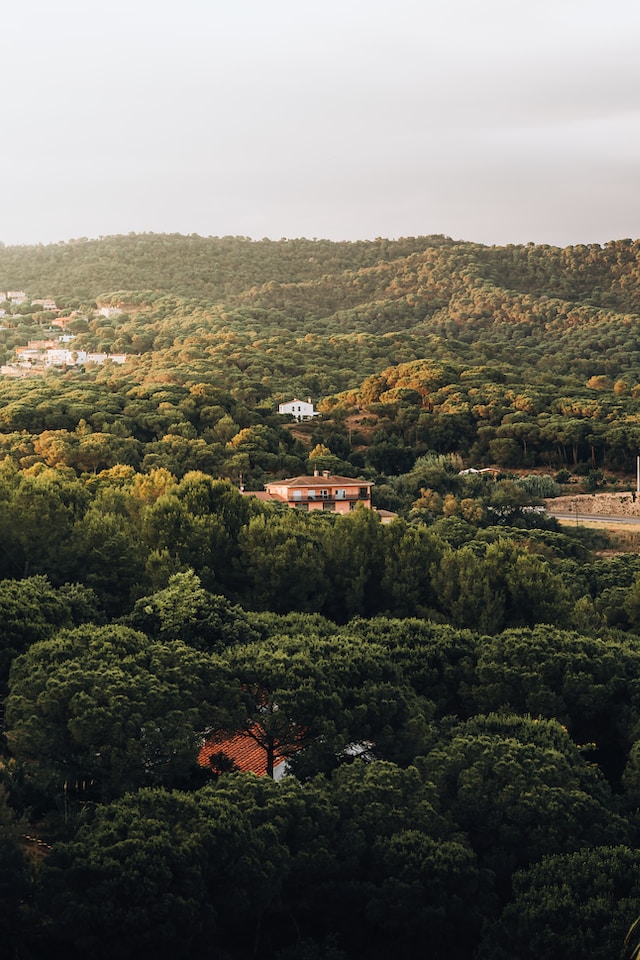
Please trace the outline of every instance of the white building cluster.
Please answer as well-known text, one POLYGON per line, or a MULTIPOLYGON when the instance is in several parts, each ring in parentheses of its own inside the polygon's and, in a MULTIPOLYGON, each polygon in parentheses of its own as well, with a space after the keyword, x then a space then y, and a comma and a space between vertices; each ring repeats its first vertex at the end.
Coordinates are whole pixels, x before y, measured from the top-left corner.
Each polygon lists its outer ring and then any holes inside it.
MULTIPOLYGON (((71 344, 75 338, 74 334, 64 332, 69 322, 78 319, 79 315, 75 311, 67 316, 50 318, 47 334, 57 326, 63 331, 60 335, 51 339, 32 340, 25 346, 16 346, 14 359, 7 365, 0 367, 0 373, 8 376, 22 377, 41 372, 48 369, 73 367, 94 364, 102 365, 108 362, 124 365, 130 355, 119 353, 90 352, 85 350, 74 350, 71 344)), ((56 314, 61 312, 53 298, 32 299, 25 291, 7 290, 0 292, 0 302, 5 302, 14 307, 27 303, 41 308, 41 310, 56 314)), ((116 316, 122 312, 118 307, 99 305, 93 315, 108 318, 116 316)), ((8 309, 0 309, 0 318, 7 315, 8 309)))
POLYGON ((25 346, 15 348, 15 359, 12 363, 0 368, 0 373, 11 376, 21 376, 47 369, 77 366, 91 363, 100 365, 109 362, 120 364, 124 364, 128 358, 128 354, 110 354, 99 352, 94 353, 83 350, 72 350, 68 345, 74 339, 70 334, 55 340, 32 340, 25 346))

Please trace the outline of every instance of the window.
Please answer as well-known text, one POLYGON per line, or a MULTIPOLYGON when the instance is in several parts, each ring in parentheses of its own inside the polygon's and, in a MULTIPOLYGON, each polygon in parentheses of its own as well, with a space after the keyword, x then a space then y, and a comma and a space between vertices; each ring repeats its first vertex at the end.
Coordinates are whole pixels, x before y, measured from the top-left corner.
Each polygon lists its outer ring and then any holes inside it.
POLYGON ((360 487, 359 490, 359 498, 362 499, 368 499, 369 497, 369 488, 367 487, 360 487))
POLYGON ((325 501, 323 504, 323 511, 335 511, 335 503, 332 501, 325 501))
POLYGON ((307 496, 309 500, 315 500, 316 498, 316 490, 314 489, 309 489, 307 492, 307 496))
POLYGON ((329 490, 327 489, 321 489, 320 492, 320 497, 326 501, 329 497, 329 490))
POLYGON ((335 498, 338 500, 342 500, 346 499, 346 490, 344 489, 336 489, 335 494, 335 498))

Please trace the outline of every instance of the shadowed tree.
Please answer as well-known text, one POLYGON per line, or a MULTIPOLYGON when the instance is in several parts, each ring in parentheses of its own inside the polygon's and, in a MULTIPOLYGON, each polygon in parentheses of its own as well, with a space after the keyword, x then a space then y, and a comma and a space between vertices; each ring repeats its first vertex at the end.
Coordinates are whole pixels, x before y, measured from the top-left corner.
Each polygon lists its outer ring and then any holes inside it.
POLYGON ((227 684, 223 665, 217 660, 178 641, 158 642, 123 626, 67 629, 53 639, 34 644, 13 663, 6 709, 7 739, 16 757, 27 764, 31 775, 55 797, 98 797, 104 801, 147 784, 179 782, 195 765, 203 728, 223 718, 227 684))

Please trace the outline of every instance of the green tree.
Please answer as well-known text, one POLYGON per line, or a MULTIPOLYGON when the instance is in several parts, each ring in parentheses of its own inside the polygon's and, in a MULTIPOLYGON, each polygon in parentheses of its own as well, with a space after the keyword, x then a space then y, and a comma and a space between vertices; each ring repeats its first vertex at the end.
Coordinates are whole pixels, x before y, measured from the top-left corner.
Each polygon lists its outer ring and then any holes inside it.
POLYGON ((453 835, 441 812, 433 785, 421 779, 415 767, 402 770, 390 763, 378 762, 370 765, 358 763, 336 770, 331 781, 331 798, 341 814, 337 833, 334 841, 340 869, 332 885, 324 887, 328 928, 338 931, 351 956, 369 955, 382 958, 392 949, 402 958, 414 957, 417 946, 428 940, 435 955, 463 958, 468 955, 490 901, 489 876, 479 871, 476 859, 463 837, 453 835))
POLYGON ((224 875, 231 855, 242 856, 238 843, 233 845, 232 832, 240 838, 248 827, 238 815, 231 819, 225 810, 217 825, 218 843, 214 823, 208 825, 196 798, 189 795, 146 789, 111 804, 97 813, 92 823, 80 829, 74 841, 56 845, 46 863, 39 882, 39 902, 57 941, 105 960, 116 955, 128 960, 138 957, 187 958, 202 956, 203 943, 218 935, 217 911, 206 894, 210 878, 208 860, 217 847, 222 854, 217 873, 224 875))
POLYGON ((487 638, 479 648, 476 677, 470 689, 475 710, 482 712, 505 709, 518 713, 557 719, 566 726, 577 744, 594 744, 596 751, 594 755, 616 787, 634 741, 640 707, 636 686, 640 653, 636 643, 612 638, 587 637, 574 633, 538 626, 530 630, 508 630, 493 638, 487 638))
POLYGON ((26 946, 30 932, 29 928, 35 919, 30 913, 29 906, 33 891, 33 874, 25 855, 22 840, 28 826, 16 817, 9 804, 5 788, 0 784, 0 933, 4 949, 8 955, 17 957, 28 954, 26 946))
POLYGON ((76 584, 66 584, 58 589, 54 588, 45 576, 35 576, 20 580, 0 580, 0 620, 2 624, 2 633, 0 639, 0 691, 5 694, 11 664, 17 655, 25 652, 32 643, 52 637, 61 627, 69 627, 91 620, 98 622, 100 618, 96 598, 91 590, 76 584))
POLYGON ((131 613, 120 620, 126 625, 143 632, 150 637, 164 641, 176 639, 203 650, 222 651, 228 646, 253 642, 259 638, 242 608, 229 602, 225 597, 211 594, 203 588, 199 578, 191 569, 171 576, 167 587, 151 595, 137 600, 131 613))
POLYGON ((513 899, 505 907, 500 917, 485 929, 477 956, 479 960, 510 960, 515 956, 527 960, 553 960, 560 957, 570 960, 582 960, 586 957, 602 960, 620 956, 627 930, 640 909, 639 853, 625 846, 597 846, 577 852, 547 857, 525 870, 517 872, 513 879, 513 899))
POLYGON ((482 554, 471 544, 456 551, 446 552, 433 572, 432 583, 440 606, 457 626, 476 626, 483 632, 494 633, 509 625, 531 625, 540 622, 563 624, 569 613, 570 595, 562 579, 542 557, 530 554, 507 538, 490 543, 482 554))
POLYGON ((360 638, 360 651, 357 655, 362 659, 366 651, 382 648, 381 660, 387 664, 393 664, 398 679, 411 686, 417 694, 435 704, 436 717, 452 715, 463 717, 475 711, 474 702, 469 696, 470 685, 476 677, 475 668, 478 650, 485 642, 471 632, 416 618, 394 619, 380 617, 367 620, 355 619, 339 632, 344 644, 352 638, 360 638))
POLYGON ((75 523, 70 538, 70 547, 74 554, 73 576, 81 580, 96 593, 109 616, 117 615, 129 605, 132 593, 138 589, 144 574, 145 553, 139 528, 124 511, 108 509, 103 498, 96 498, 81 520, 75 523))
POLYGON ((35 468, 33 473, 17 473, 9 466, 5 471, 3 481, 0 485, 0 502, 2 506, 0 529, 3 546, 2 555, 7 566, 5 575, 11 577, 47 574, 54 583, 64 582, 70 561, 69 541, 75 522, 83 516, 90 496, 82 483, 70 477, 63 471, 46 468, 35 468))
POLYGON ((243 592, 250 606, 259 610, 271 610, 277 613, 292 611, 316 611, 321 608, 327 593, 325 570, 325 554, 321 528, 294 510, 253 516, 238 537, 239 555, 236 562, 243 581, 243 592))
POLYGON ((178 485, 170 488, 143 511, 142 530, 144 540, 150 553, 161 554, 164 550, 174 565, 170 572, 183 572, 191 567, 201 579, 204 587, 214 592, 223 592, 236 586, 237 572, 232 561, 237 553, 237 540, 240 530, 248 521, 255 507, 227 482, 217 481, 203 473, 195 471, 187 474, 178 485))
POLYGON ((446 551, 437 565, 432 567, 432 584, 437 600, 437 605, 455 625, 461 627, 472 626, 484 633, 496 633, 505 624, 506 592, 503 579, 499 571, 497 578, 494 570, 479 557, 471 547, 463 547, 455 551, 446 551))
POLYGON ((331 644, 316 641, 307 642, 293 639, 287 640, 272 640, 228 649, 225 654, 229 675, 234 678, 234 690, 239 702, 236 712, 237 719, 231 730, 247 734, 265 751, 267 774, 273 776, 275 755, 291 756, 321 736, 334 734, 340 722, 342 705, 330 666, 331 644))
POLYGON ((59 802, 90 797, 105 800, 146 784, 178 782, 194 767, 202 732, 206 726, 220 722, 225 694, 225 674, 220 662, 177 641, 162 643, 122 626, 67 629, 52 639, 36 643, 13 663, 6 709, 7 739, 16 757, 28 764, 32 775, 59 802))
POLYGON ((380 611, 383 601, 379 588, 383 574, 383 527, 374 511, 359 506, 350 514, 337 516, 334 523, 327 527, 324 537, 327 593, 323 613, 332 620, 343 622, 355 616, 369 616, 380 611))
POLYGON ((386 597, 389 611, 394 617, 428 616, 435 606, 436 596, 431 583, 431 569, 438 565, 444 551, 444 545, 428 530, 421 526, 410 526, 399 520, 383 527, 382 539, 383 543, 384 569, 381 587, 386 597))
POLYGON ((449 741, 438 744, 419 764, 424 777, 436 783, 443 805, 467 836, 481 863, 495 873, 500 894, 506 898, 511 874, 548 854, 575 852, 585 845, 625 842, 628 837, 628 825, 614 813, 611 791, 594 767, 586 763, 567 733, 557 722, 493 715, 487 718, 477 717, 454 729, 449 741))

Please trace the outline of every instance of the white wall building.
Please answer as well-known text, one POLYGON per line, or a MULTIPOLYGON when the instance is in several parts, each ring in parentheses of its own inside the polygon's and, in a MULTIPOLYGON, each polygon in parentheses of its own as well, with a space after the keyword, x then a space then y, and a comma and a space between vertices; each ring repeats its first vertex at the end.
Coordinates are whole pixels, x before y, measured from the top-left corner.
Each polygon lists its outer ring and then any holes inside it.
POLYGON ((43 311, 57 311, 57 307, 55 301, 49 297, 44 299, 40 299, 32 300, 32 305, 36 305, 41 306, 43 311))
POLYGON ((319 414, 315 410, 310 398, 306 402, 295 398, 293 400, 279 404, 278 412, 281 414, 290 414, 298 421, 309 419, 319 414))
POLYGON ((45 366, 71 366, 89 363, 103 364, 108 361, 120 364, 126 363, 127 355, 123 354, 90 353, 82 350, 76 351, 60 348, 53 348, 45 350, 44 360, 45 366))

